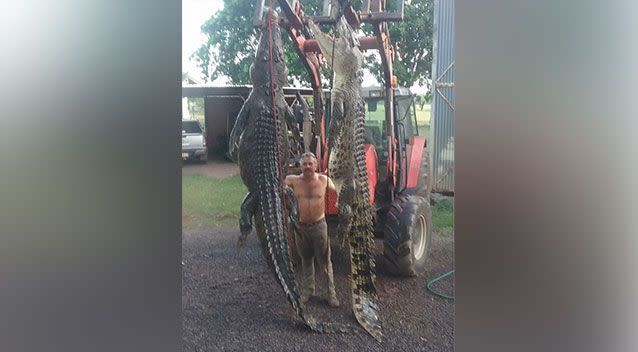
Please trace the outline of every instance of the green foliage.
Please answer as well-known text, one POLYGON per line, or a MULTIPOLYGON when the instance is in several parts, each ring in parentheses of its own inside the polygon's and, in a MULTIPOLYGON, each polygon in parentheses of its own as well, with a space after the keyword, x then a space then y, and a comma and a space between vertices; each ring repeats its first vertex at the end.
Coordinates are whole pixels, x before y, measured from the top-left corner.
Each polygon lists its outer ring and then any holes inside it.
MULTIPOLYGON (((253 28, 252 23, 255 12, 256 1, 248 0, 241 1, 231 0, 224 0, 224 8, 213 15, 201 28, 202 32, 207 36, 207 40, 192 56, 196 61, 207 81, 211 81, 223 75, 229 77, 231 84, 250 84, 249 68, 254 59, 257 47, 259 34, 253 28)), ((291 39, 286 32, 282 30, 282 37, 286 62, 290 77, 307 86, 307 74, 291 44, 291 39)), ((307 13, 318 13, 322 0, 303 1, 307 13)))
MULTIPOLYGON (((400 86, 410 87, 414 84, 425 85, 431 76, 433 32, 433 16, 434 0, 414 0, 404 5, 404 20, 399 22, 389 22, 388 27, 391 43, 396 53, 393 65, 393 74, 397 76, 400 86)), ((374 57, 367 57, 365 65, 375 76, 379 81, 383 83, 383 73, 380 61, 374 57)), ((371 26, 362 27, 367 35, 373 35, 371 26)), ((394 2, 389 2, 389 9, 394 2)))
POLYGON ((204 105, 205 103, 204 98, 189 98, 188 101, 188 108, 192 115, 199 115, 203 116, 205 113, 205 109, 204 105))
POLYGON ((207 80, 213 80, 221 75, 225 75, 231 79, 231 84, 244 84, 249 83, 249 68, 254 59, 254 54, 257 47, 257 40, 252 27, 252 21, 255 9, 255 1, 246 1, 224 0, 224 8, 204 23, 201 28, 207 37, 207 42, 198 49, 193 55, 207 80))
POLYGON ((417 104, 418 105, 420 110, 423 110, 425 104, 427 104, 431 102, 431 94, 429 91, 424 95, 416 95, 415 98, 415 104, 417 104))
MULTIPOLYGON (((212 16, 202 27, 202 31, 207 37, 207 41, 192 55, 208 82, 223 75, 229 77, 231 84, 250 84, 249 68, 254 58, 258 37, 252 25, 256 2, 251 0, 224 0, 224 8, 212 16)), ((389 23, 390 40, 398 54, 395 58, 393 68, 401 86, 411 86, 415 83, 422 85, 430 78, 432 39, 433 0, 412 0, 404 7, 405 21, 389 23)), ((291 40, 285 31, 281 31, 285 56, 290 79, 303 86, 309 86, 307 73, 297 54, 292 47, 291 40)), ((317 15, 321 13, 323 0, 302 0, 306 15, 317 15)), ((381 83, 383 78, 380 62, 367 58, 365 65, 381 83)), ((322 65, 322 74, 326 77, 331 77, 327 65, 322 65)), ((363 29, 366 35, 372 35, 371 25, 364 25, 363 29)), ((353 7, 358 10, 360 1, 354 1, 353 7)), ((389 1, 388 10, 393 10, 394 2, 389 1)), ((328 84, 329 79, 323 79, 324 85, 328 84)))

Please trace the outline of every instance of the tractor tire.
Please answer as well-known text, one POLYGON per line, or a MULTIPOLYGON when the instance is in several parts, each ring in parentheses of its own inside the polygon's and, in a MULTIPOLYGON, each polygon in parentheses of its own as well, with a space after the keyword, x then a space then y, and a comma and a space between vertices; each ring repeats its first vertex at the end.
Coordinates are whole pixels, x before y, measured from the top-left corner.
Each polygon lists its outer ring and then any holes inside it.
POLYGON ((429 154, 428 150, 424 147, 419 171, 419 175, 415 191, 415 194, 424 198, 429 201, 430 199, 431 188, 430 179, 431 172, 430 169, 430 161, 429 154))
POLYGON ((429 201, 422 197, 413 195, 401 194, 396 198, 386 214, 384 226, 384 267, 389 274, 399 276, 415 276, 424 272, 426 268, 426 264, 432 233, 432 215, 429 201))

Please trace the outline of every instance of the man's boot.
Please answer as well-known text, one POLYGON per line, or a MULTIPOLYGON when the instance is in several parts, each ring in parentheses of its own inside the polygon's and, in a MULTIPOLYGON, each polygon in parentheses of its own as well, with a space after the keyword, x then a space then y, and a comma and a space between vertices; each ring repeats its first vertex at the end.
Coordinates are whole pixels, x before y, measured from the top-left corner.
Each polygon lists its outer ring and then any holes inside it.
POLYGON ((337 297, 336 292, 333 291, 329 293, 324 293, 321 295, 321 299, 327 302, 329 306, 334 307, 339 307, 340 303, 337 297))
POLYGON ((340 303, 336 296, 336 294, 332 294, 334 295, 330 295, 328 301, 329 306, 334 307, 339 307, 340 303))
POLYGON ((309 295, 305 294, 301 294, 300 299, 300 303, 303 309, 304 306, 305 308, 305 306, 309 300, 309 295))

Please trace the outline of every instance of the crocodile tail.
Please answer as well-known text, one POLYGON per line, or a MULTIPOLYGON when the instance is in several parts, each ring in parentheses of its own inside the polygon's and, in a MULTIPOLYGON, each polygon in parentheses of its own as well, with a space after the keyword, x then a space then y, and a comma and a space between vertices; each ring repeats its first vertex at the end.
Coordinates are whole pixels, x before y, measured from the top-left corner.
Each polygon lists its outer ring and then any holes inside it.
POLYGON ((359 332, 360 330, 356 327, 352 325, 346 324, 335 323, 331 323, 316 321, 312 318, 307 318, 304 323, 313 331, 321 333, 335 333, 354 334, 359 332))
POLYGON ((351 267, 352 282, 351 282, 353 310, 356 318, 360 325, 371 335, 376 339, 380 341, 382 335, 379 314, 378 298, 375 286, 373 240, 370 235, 372 232, 372 226, 367 224, 363 224, 361 220, 368 217, 372 220, 370 212, 363 207, 355 203, 353 210, 353 223, 349 240, 350 247, 351 267))
POLYGON ((273 128, 272 124, 260 123, 257 128, 262 130, 256 135, 263 137, 253 157, 258 168, 257 172, 263 176, 258 183, 259 206, 263 223, 265 244, 279 282, 283 289, 290 304, 304 324, 312 330, 321 333, 354 333, 359 330, 351 325, 322 322, 306 316, 300 304, 300 296, 296 286, 293 268, 289 253, 289 245, 286 233, 284 211, 282 199, 283 187, 277 168, 279 164, 279 159, 276 154, 273 128))
MULTIPOLYGON (((356 318, 360 325, 371 335, 380 342, 382 336, 379 315, 378 299, 375 284, 375 276, 373 222, 374 211, 369 202, 369 188, 365 160, 364 119, 357 119, 355 135, 355 144, 356 148, 355 159, 355 171, 354 176, 357 187, 352 206, 353 221, 349 239, 351 262, 353 310, 356 318)), ((358 106, 359 110, 364 107, 358 106)))
POLYGON ((270 121, 257 121, 257 135, 260 141, 256 146, 255 152, 252 158, 256 166, 255 172, 261 175, 256 183, 258 194, 260 214, 263 220, 264 232, 263 236, 266 241, 266 246, 278 280, 297 315, 303 319, 303 312, 299 300, 299 294, 295 285, 294 274, 288 250, 288 243, 286 235, 283 203, 282 198, 283 189, 278 167, 279 159, 275 147, 275 127, 270 121))

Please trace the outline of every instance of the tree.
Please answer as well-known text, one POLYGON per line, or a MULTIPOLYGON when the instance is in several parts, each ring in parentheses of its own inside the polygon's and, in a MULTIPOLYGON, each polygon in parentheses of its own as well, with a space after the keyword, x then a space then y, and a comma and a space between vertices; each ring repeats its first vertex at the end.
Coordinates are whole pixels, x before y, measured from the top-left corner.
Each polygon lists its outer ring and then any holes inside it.
MULTIPOLYGON (((252 26, 252 22, 255 10, 256 1, 248 0, 239 1, 233 0, 224 0, 224 7, 210 18, 202 27, 202 31, 208 39, 193 55, 207 81, 211 81, 222 75, 229 77, 231 84, 250 84, 249 68, 254 58, 258 39, 252 26)), ((391 41, 398 54, 395 58, 393 68, 400 85, 409 87, 416 83, 423 85, 430 76, 432 39, 433 0, 413 0, 406 3, 404 11, 405 21, 388 23, 391 41)), ((282 32, 285 56, 290 78, 297 84, 308 86, 308 75, 292 46, 289 36, 282 32)), ((306 14, 320 14, 323 0, 302 0, 306 14)), ((364 66, 382 82, 383 77, 379 60, 367 58, 364 66)), ((364 34, 371 35, 373 28, 369 25, 363 25, 364 34)), ((391 11, 395 3, 389 1, 388 6, 391 11)), ((327 65, 322 65, 324 74, 328 72, 327 65)), ((355 1, 353 7, 358 9, 360 1, 355 1)))
POLYGON ((430 90, 425 94, 424 99, 426 103, 431 103, 432 99, 432 87, 430 87, 430 90))
POLYGON ((204 98, 188 98, 188 109, 192 116, 203 116, 205 115, 204 98))
POLYGON ((207 41, 193 54, 207 82, 223 75, 230 77, 232 84, 244 84, 249 82, 249 68, 254 58, 254 53, 257 47, 257 43, 252 26, 252 20, 254 13, 255 1, 242 1, 224 0, 224 8, 215 14, 201 26, 201 31, 207 35, 207 41))
MULTIPOLYGON (((224 0, 224 7, 202 25, 201 30, 207 36, 207 40, 192 56, 196 61, 207 81, 211 81, 222 75, 229 77, 231 84, 250 84, 249 68, 254 60, 258 42, 258 38, 252 24, 255 11, 256 1, 252 0, 237 1, 233 0, 224 0)), ((284 45, 284 52, 290 77, 302 84, 307 81, 307 73, 302 63, 298 60, 298 56, 292 47, 290 37, 282 30, 282 41, 284 45)), ((322 0, 303 1, 307 13, 318 13, 322 0)))
POLYGON ((423 108, 423 104, 424 96, 420 95, 416 95, 414 98, 414 100, 415 104, 419 105, 421 111, 423 108))
POLYGON ((429 97, 428 99, 428 94, 430 94, 430 92, 427 92, 425 95, 417 94, 414 99, 416 105, 417 104, 418 105, 420 110, 423 110, 425 104, 426 104, 430 103, 431 99, 429 97))
MULTIPOLYGON (((387 23, 391 43, 395 52, 393 64, 393 74, 396 75, 400 86, 410 87, 416 83, 422 86, 427 84, 427 80, 431 78, 433 31, 433 16, 434 0, 413 0, 406 3, 404 9, 404 21, 387 23)), ((366 57, 366 66, 380 82, 383 82, 383 73, 379 57, 366 57)), ((367 35, 372 35, 372 28, 366 25, 362 28, 367 35)), ((389 2, 388 6, 391 10, 395 2, 389 2)))

